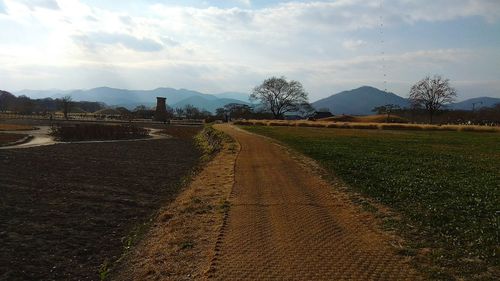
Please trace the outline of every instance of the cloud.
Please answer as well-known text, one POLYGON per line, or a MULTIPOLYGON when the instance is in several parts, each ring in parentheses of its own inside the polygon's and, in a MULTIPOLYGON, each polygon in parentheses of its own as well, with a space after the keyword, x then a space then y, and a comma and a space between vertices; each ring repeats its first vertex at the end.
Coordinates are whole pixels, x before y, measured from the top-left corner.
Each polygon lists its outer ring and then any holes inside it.
POLYGON ((156 41, 148 38, 138 38, 131 36, 127 34, 113 33, 105 33, 102 32, 98 33, 92 33, 81 35, 77 35, 73 36, 74 41, 79 45, 84 47, 93 51, 100 45, 119 45, 125 48, 136 51, 143 52, 156 52, 161 50, 165 47, 156 41))
POLYGON ((36 9, 37 8, 43 8, 53 10, 60 10, 60 8, 57 1, 55 0, 20 0, 19 2, 23 4, 32 10, 36 9))
POLYGON ((367 44, 367 42, 363 40, 359 39, 355 40, 351 40, 351 39, 343 42, 342 45, 345 49, 350 50, 356 50, 361 47, 367 44))
POLYGON ((247 7, 250 7, 252 5, 251 0, 238 0, 236 1, 247 7))
POLYGON ((1 0, 0 1, 0 14, 6 14, 6 10, 4 2, 1 0))
MULTIPOLYGON (((0 27, 0 34, 9 39, 0 43, 0 63, 9 71, 20 65, 26 68, 34 67, 33 76, 51 66, 62 68, 75 69, 74 80, 53 79, 54 86, 63 81, 71 87, 79 87, 77 79, 86 75, 87 88, 103 84, 122 87, 149 88, 160 86, 187 87, 203 91, 247 90, 269 75, 283 75, 303 82, 314 98, 329 93, 338 88, 371 84, 377 87, 387 73, 389 82, 407 85, 427 74, 442 73, 453 79, 496 79, 500 73, 496 65, 500 60, 499 54, 480 54, 485 49, 499 50, 493 41, 485 41, 481 47, 466 49, 470 42, 464 45, 456 44, 457 40, 445 41, 447 29, 460 30, 459 24, 470 24, 464 18, 472 19, 475 28, 486 27, 485 33, 490 34, 500 18, 500 2, 496 0, 379 0, 289 1, 265 5, 237 0, 214 7, 208 4, 188 6, 157 4, 168 1, 134 2, 134 9, 120 4, 117 10, 112 9, 113 5, 91 5, 81 0, 47 1, 5 0, 10 18, 22 27, 24 41, 19 40, 20 28, 0 27), (431 22, 438 28, 429 34, 420 30, 420 22, 431 22), (390 32, 384 34, 385 45, 380 44, 379 28, 382 22, 390 32), (55 3, 60 10, 46 10, 49 2, 55 3), (401 32, 415 32, 414 36, 402 36, 401 32), (439 26, 441 21, 455 21, 448 24, 439 26), (91 77, 87 73, 101 73, 91 77), (29 1, 31 9, 24 7, 29 1), (118 85, 125 82, 134 84, 118 85)), ((64 71, 53 70, 53 74, 64 78, 64 71)), ((24 81, 20 78, 17 83, 23 85, 24 81)))

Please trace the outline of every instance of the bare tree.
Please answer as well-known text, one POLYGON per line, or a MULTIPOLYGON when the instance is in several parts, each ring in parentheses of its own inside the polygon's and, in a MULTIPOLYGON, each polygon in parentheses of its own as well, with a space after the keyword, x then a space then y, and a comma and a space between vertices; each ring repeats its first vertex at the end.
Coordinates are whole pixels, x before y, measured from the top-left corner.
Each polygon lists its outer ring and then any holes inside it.
POLYGON ((301 83, 293 80, 288 82, 285 77, 278 78, 276 77, 272 77, 267 79, 260 85, 254 88, 253 92, 250 96, 250 101, 260 101, 264 108, 272 113, 275 119, 282 119, 285 113, 290 112, 299 111, 301 107, 308 103, 308 95, 305 91, 301 83))
POLYGON ((430 123, 432 123, 434 114, 446 104, 453 102, 456 97, 456 90, 450 86, 449 79, 446 79, 436 74, 434 77, 427 76, 413 86, 410 91, 409 99, 413 106, 417 108, 424 108, 429 112, 430 123))
POLYGON ((185 113, 185 110, 184 109, 180 107, 176 107, 174 110, 175 114, 176 117, 180 118, 184 117, 185 113))
POLYGON ((66 119, 68 119, 68 113, 70 112, 72 105, 72 100, 71 96, 67 95, 68 96, 63 96, 60 100, 61 107, 63 111, 64 117, 66 119))

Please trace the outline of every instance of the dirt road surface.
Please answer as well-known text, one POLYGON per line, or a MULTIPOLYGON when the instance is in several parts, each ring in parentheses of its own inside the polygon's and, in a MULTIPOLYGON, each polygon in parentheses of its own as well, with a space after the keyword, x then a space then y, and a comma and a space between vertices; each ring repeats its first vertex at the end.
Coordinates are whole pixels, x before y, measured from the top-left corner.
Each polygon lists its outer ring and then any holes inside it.
POLYGON ((241 144, 241 150, 236 163, 235 182, 230 198, 230 209, 215 250, 215 254, 208 275, 211 280, 420 280, 420 278, 403 257, 396 254, 394 249, 388 245, 388 237, 374 226, 373 218, 362 214, 348 199, 286 152, 284 148, 263 137, 251 134, 230 126, 220 126, 221 129, 236 139, 241 144))

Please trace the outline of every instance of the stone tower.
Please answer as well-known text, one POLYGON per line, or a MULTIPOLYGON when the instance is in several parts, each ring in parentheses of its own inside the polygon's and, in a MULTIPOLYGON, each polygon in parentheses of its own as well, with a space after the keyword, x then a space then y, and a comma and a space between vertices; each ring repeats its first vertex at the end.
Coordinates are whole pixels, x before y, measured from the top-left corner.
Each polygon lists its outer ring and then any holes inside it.
POLYGON ((160 121, 164 122, 167 121, 166 101, 166 98, 162 97, 157 97, 157 101, 156 110, 154 116, 154 120, 156 121, 160 121))

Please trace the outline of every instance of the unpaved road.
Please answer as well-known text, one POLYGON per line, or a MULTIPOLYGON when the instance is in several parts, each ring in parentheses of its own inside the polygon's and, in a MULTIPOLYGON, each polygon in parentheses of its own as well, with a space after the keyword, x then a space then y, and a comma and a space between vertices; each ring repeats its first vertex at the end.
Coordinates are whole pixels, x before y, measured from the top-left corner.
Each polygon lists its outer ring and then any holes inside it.
POLYGON ((262 137, 251 134, 230 126, 220 126, 222 130, 235 138, 241 144, 241 150, 236 163, 235 174, 235 183, 229 200, 231 205, 226 221, 216 247, 216 253, 209 271, 209 279, 220 280, 417 280, 421 279, 402 256, 398 256, 388 244, 388 236, 376 230, 372 219, 366 217, 347 199, 322 179, 292 157, 281 147, 262 137))

